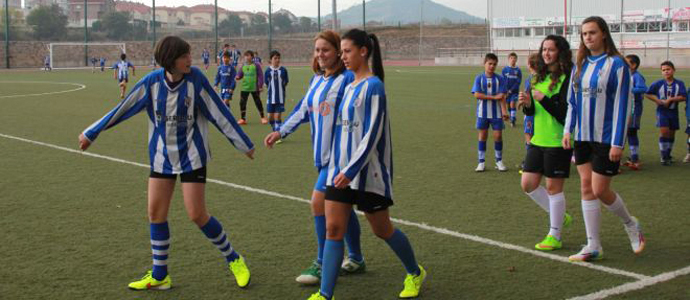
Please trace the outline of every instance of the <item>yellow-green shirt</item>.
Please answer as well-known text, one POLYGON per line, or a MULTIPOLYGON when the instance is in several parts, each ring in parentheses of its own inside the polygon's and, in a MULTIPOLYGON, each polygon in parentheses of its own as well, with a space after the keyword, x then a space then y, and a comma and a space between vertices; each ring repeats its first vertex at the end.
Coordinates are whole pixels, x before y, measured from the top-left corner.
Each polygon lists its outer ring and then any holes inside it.
MULTIPOLYGON (((564 126, 555 118, 544 109, 540 102, 535 99, 533 102, 535 106, 534 121, 534 134, 531 139, 531 144, 542 147, 562 147, 561 143, 563 135, 564 126)), ((548 89, 552 82, 550 74, 547 74, 546 79, 541 82, 534 84, 532 88, 538 90, 547 97, 552 97, 560 92, 561 87, 565 81, 566 75, 564 74, 559 77, 559 82, 557 82, 552 91, 548 89)))

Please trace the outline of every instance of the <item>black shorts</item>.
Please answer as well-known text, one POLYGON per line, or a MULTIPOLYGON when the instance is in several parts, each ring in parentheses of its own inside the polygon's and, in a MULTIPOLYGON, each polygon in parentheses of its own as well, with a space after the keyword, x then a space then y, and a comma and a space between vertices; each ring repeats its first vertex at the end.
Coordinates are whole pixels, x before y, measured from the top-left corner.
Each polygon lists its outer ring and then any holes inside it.
POLYGON ((338 189, 332 186, 327 186, 326 189, 325 199, 333 201, 355 205, 356 204, 358 210, 368 213, 372 213, 384 210, 393 205, 392 199, 373 193, 353 190, 349 187, 342 189, 338 189))
POLYGON ((609 152, 612 145, 595 142, 581 142, 575 141, 574 146, 574 151, 576 164, 580 165, 591 162, 593 171, 599 174, 610 177, 618 174, 620 162, 614 162, 609 159, 609 152))
MULTIPOLYGON (((207 171, 206 167, 202 167, 202 168, 185 173, 180 173, 180 181, 183 183, 206 183, 206 175, 207 171)), ((154 172, 153 169, 150 173, 149 177, 152 178, 173 179, 174 181, 177 177, 177 174, 165 174, 154 172)))
POLYGON ((532 145, 530 144, 528 147, 523 170, 525 172, 541 174, 548 178, 569 178, 570 170, 570 162, 572 154, 572 149, 565 149, 561 147, 543 147, 532 145))

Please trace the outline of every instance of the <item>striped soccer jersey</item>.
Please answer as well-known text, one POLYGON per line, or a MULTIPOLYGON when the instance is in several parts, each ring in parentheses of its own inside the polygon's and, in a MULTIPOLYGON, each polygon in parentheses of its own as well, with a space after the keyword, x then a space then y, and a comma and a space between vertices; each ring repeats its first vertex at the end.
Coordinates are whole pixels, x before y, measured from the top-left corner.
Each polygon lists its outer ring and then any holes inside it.
POLYGON ((358 83, 351 83, 347 86, 343 100, 338 110, 337 119, 327 178, 326 186, 333 186, 335 177, 342 172, 350 181, 349 187, 354 190, 374 193, 392 199, 392 175, 393 169, 390 125, 385 91, 383 82, 377 76, 372 76, 358 83))
POLYGON ((204 50, 202 53, 202 59, 205 61, 203 62, 208 62, 210 57, 210 54, 208 50, 204 50))
POLYGON ((286 89, 289 79, 287 70, 282 66, 276 68, 269 66, 266 71, 264 75, 265 84, 268 87, 267 92, 267 104, 285 104, 286 89))
POLYGON ((236 122, 229 109, 225 106, 204 75, 198 68, 192 66, 192 71, 184 76, 182 82, 171 89, 166 82, 164 70, 160 69, 152 72, 139 81, 125 99, 103 117, 87 128, 83 133, 90 141, 94 141, 102 131, 114 126, 145 109, 148 115, 149 157, 152 171, 164 174, 186 173, 204 167, 210 158, 208 131, 208 121, 216 126, 238 150, 245 153, 254 148, 253 144, 236 122))
POLYGON ((617 56, 609 56, 605 53, 598 56, 589 56, 584 60, 579 78, 575 78, 577 67, 573 68, 568 93, 568 110, 564 127, 564 133, 573 133, 575 141, 592 142, 597 142, 623 148, 627 132, 627 122, 631 112, 632 86, 630 70, 625 60, 617 56))
MULTIPOLYGON (((491 77, 487 77, 484 72, 476 77, 472 89, 472 94, 479 92, 488 96, 492 96, 506 93, 506 85, 505 80, 502 76, 495 74, 491 77)), ((502 112, 499 100, 491 100, 477 99, 477 117, 482 118, 497 119, 502 118, 502 112)))
MULTIPOLYGON (((668 84, 665 79, 661 79, 651 84, 646 94, 651 94, 657 97, 658 99, 663 100, 673 97, 679 96, 683 96, 687 98, 687 91, 683 81, 676 79, 674 79, 672 83, 668 84)), ((673 102, 667 107, 660 105, 657 106, 657 113, 661 113, 665 115, 670 115, 677 116, 678 112, 679 102, 673 102)))
POLYGON ((645 79, 639 72, 634 72, 632 75, 632 85, 633 83, 632 91, 634 98, 632 105, 632 116, 641 116, 643 108, 643 104, 644 96, 647 90, 645 79))
POLYGON ((130 62, 122 60, 113 65, 112 69, 116 69, 117 71, 118 76, 118 80, 122 80, 123 79, 128 78, 128 76, 129 68, 134 66, 130 63, 130 62))
POLYGON ((335 126, 337 109, 343 97, 346 86, 354 80, 354 74, 348 70, 340 74, 327 77, 323 75, 314 75, 310 82, 310 86, 305 95, 296 105, 291 113, 280 128, 281 137, 285 138, 292 133, 303 123, 310 122, 311 132, 311 136, 315 166, 319 168, 328 166, 333 135, 333 131, 335 126))

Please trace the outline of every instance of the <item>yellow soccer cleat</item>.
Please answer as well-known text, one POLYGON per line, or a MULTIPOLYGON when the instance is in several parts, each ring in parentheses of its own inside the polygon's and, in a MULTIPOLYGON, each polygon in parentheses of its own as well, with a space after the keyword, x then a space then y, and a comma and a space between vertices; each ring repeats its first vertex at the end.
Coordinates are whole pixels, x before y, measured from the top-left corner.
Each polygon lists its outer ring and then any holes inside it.
MULTIPOLYGON (((311 295, 308 299, 309 300, 329 300, 329 299, 322 295, 319 289, 319 291, 311 295)), ((335 300, 335 297, 331 297, 330 300, 335 300)))
POLYGON ((243 288, 248 286, 250 282, 250 272, 242 255, 239 258, 229 263, 228 266, 229 269, 233 274, 239 287, 243 288))
POLYGON ((414 298, 418 296, 422 285, 424 281, 427 274, 424 268, 420 265, 418 265, 421 274, 417 275, 407 274, 404 283, 404 289, 399 293, 399 298, 414 298))
POLYGON ((152 277, 152 272, 150 269, 140 280, 129 283, 128 288, 135 290, 169 290, 172 286, 172 282, 169 274, 165 277, 162 281, 157 280, 152 277))

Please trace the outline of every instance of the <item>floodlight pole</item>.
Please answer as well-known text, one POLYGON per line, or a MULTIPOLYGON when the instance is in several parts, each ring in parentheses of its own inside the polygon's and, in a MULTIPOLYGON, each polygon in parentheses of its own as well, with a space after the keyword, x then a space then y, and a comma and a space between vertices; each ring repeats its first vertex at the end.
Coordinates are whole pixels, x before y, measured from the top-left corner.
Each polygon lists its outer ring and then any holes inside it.
POLYGON ((321 8, 320 1, 320 0, 317 0, 317 26, 318 32, 321 32, 321 13, 320 6, 321 8))
POLYGON ((333 22, 332 27, 334 31, 336 31, 338 30, 337 23, 337 9, 336 4, 337 6, 337 0, 333 0, 332 3, 332 16, 333 16, 332 20, 333 22))
POLYGON ((422 62, 422 46, 423 26, 423 1, 425 0, 420 0, 420 13, 419 30, 420 28, 419 35, 418 55, 418 65, 421 66, 422 62))
POLYGON ((219 36, 218 29, 218 7, 217 0, 215 0, 214 3, 215 26, 214 28, 215 34, 215 41, 214 46, 215 44, 214 55, 214 59, 216 63, 220 63, 218 61, 218 54, 217 56, 218 50, 218 41, 219 39, 218 34, 219 36))
POLYGON ((362 15, 363 19, 362 20, 363 26, 363 30, 366 31, 366 7, 365 0, 362 0, 362 15))
POLYGON ((156 8, 155 0, 152 0, 152 48, 155 49, 156 41, 156 21, 155 6, 156 8))
POLYGON ((620 49, 623 50, 624 50, 623 40, 624 24, 624 19, 623 21, 624 15, 624 0, 621 0, 620 17, 620 22, 619 39, 620 49))
POLYGON ((8 69, 10 68, 9 51, 9 9, 8 0, 5 0, 5 56, 6 68, 8 69))
POLYGON ((84 0, 84 44, 85 44, 84 48, 85 62, 85 66, 88 66, 88 9, 87 0, 84 0))
POLYGON ((667 53, 666 60, 669 60, 670 58, 670 29, 672 28, 668 28, 670 26, 672 26, 670 16, 671 9, 671 5, 670 0, 668 0, 668 4, 667 21, 667 29, 668 29, 667 34, 667 48, 666 46, 667 53))
POLYGON ((268 3, 268 50, 269 56, 272 49, 272 33, 273 29, 272 24, 272 9, 271 0, 269 0, 268 3))

